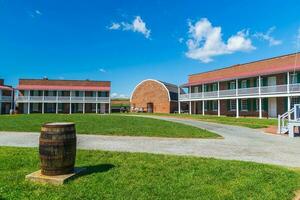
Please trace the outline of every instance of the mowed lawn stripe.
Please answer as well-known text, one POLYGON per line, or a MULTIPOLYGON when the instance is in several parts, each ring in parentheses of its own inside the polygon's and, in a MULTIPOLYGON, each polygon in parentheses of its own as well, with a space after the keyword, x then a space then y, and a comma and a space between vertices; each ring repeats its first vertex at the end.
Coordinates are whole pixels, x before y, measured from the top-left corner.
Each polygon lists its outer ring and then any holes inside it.
POLYGON ((29 115, 0 115, 0 131, 11 131, 34 132, 39 132, 41 125, 47 122, 74 122, 76 125, 77 133, 84 134, 118 135, 119 136, 147 136, 166 137, 189 138, 216 138, 221 137, 214 133, 201 129, 195 127, 173 122, 170 122, 162 120, 138 117, 130 116, 113 115, 77 114, 68 115, 66 114, 31 114, 29 115))
POLYGON ((0 147, 0 199, 104 199, 222 199, 270 199, 291 200, 296 190, 300 188, 300 173, 281 167, 248 162, 232 161, 204 158, 181 156, 158 155, 141 153, 126 153, 99 151, 94 151, 78 150, 77 156, 76 166, 87 168, 86 174, 60 187, 48 185, 35 184, 25 180, 25 175, 37 170, 39 167, 38 148, 22 148, 0 147))

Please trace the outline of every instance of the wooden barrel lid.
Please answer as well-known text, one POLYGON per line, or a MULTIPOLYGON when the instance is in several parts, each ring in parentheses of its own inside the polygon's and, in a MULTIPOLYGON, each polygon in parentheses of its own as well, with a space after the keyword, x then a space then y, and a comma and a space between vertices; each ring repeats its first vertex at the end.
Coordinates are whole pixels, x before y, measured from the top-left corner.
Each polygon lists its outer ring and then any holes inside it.
POLYGON ((44 127, 47 128, 55 128, 66 127, 70 127, 75 125, 75 123, 69 122, 52 122, 50 123, 46 123, 42 126, 44 127))

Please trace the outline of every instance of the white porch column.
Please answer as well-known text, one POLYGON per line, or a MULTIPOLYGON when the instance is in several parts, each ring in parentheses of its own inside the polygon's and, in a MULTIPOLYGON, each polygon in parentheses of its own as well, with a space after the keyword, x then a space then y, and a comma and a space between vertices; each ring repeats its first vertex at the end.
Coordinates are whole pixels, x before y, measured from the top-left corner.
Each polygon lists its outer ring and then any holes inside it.
POLYGON ((291 107, 291 97, 288 96, 287 99, 288 97, 287 101, 287 105, 288 115, 288 119, 290 122, 291 118, 291 115, 290 111, 291 107))
POLYGON ((178 85, 178 113, 181 114, 181 108, 180 95, 180 88, 178 85))
POLYGON ((218 100, 218 116, 220 116, 220 100, 218 100))
POLYGON ((98 91, 96 91, 96 114, 98 114, 98 91))
POLYGON ((205 113, 205 103, 203 99, 202 104, 202 114, 204 117, 205 113))
MULTIPOLYGON (((239 118, 239 100, 240 99, 236 98, 236 118, 239 118)), ((236 79, 236 96, 238 96, 238 79, 236 79)))
POLYGON ((290 93, 290 74, 291 73, 287 72, 287 93, 290 93))
POLYGON ((30 102, 28 102, 28 105, 27 110, 28 108, 27 114, 30 114, 30 102))
POLYGON ((58 114, 58 91, 56 91, 56 114, 58 114))
POLYGON ((42 96, 42 114, 44 114, 44 100, 45 96, 44 93, 45 91, 43 89, 42 96))
POLYGON ((258 85, 259 95, 261 95, 261 76, 259 76, 258 79, 258 85))
POLYGON ((204 84, 202 84, 202 98, 204 98, 204 84))
POLYGON ((70 91, 69 95, 70 93, 70 97, 69 110, 69 114, 72 114, 72 91, 70 91))
POLYGON ((28 94, 28 100, 27 98, 28 101, 27 114, 30 114, 30 94, 31 96, 30 91, 29 89, 28 94))
POLYGON ((236 99, 236 118, 239 118, 239 99, 236 99))
POLYGON ((261 120, 262 116, 262 99, 260 96, 259 101, 259 117, 261 120))
POLYGON ((192 114, 192 103, 193 102, 189 101, 189 114, 192 114))
POLYGON ((217 94, 218 98, 219 97, 220 85, 219 81, 217 84, 218 89, 217 94))
POLYGON ((85 114, 85 91, 83 91, 83 106, 82 104, 83 108, 83 114, 85 114))
POLYGON ((238 96, 238 79, 236 79, 236 96, 238 96))
POLYGON ((109 110, 108 108, 109 115, 111 112, 111 101, 109 99, 109 105, 108 103, 109 106, 109 110))

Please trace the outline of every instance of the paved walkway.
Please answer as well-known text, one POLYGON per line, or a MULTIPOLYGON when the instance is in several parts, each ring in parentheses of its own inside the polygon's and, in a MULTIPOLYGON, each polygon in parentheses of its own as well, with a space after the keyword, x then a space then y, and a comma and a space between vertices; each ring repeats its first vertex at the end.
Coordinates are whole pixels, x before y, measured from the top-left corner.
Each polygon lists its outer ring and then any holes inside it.
MULTIPOLYGON (((225 139, 181 139, 169 138, 147 137, 115 136, 85 135, 78 135, 78 148, 83 149, 95 149, 115 151, 142 152, 183 155, 188 155, 235 160, 253 161, 261 163, 267 163, 293 167, 300 167, 300 138, 290 138, 282 136, 266 134, 259 130, 241 127, 204 122, 186 119, 181 119, 165 117, 151 116, 152 118, 156 118, 190 125, 209 130, 223 136, 225 139)), ((12 146, 37 147, 39 134, 35 133, 5 132, 0 132, 0 146, 12 146)))

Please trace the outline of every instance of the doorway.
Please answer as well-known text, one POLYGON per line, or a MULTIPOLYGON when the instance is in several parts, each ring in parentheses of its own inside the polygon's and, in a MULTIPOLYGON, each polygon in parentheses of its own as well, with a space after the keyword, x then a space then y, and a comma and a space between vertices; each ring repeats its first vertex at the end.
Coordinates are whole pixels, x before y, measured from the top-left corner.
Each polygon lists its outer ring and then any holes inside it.
POLYGON ((153 103, 147 103, 147 113, 153 113, 153 103))

